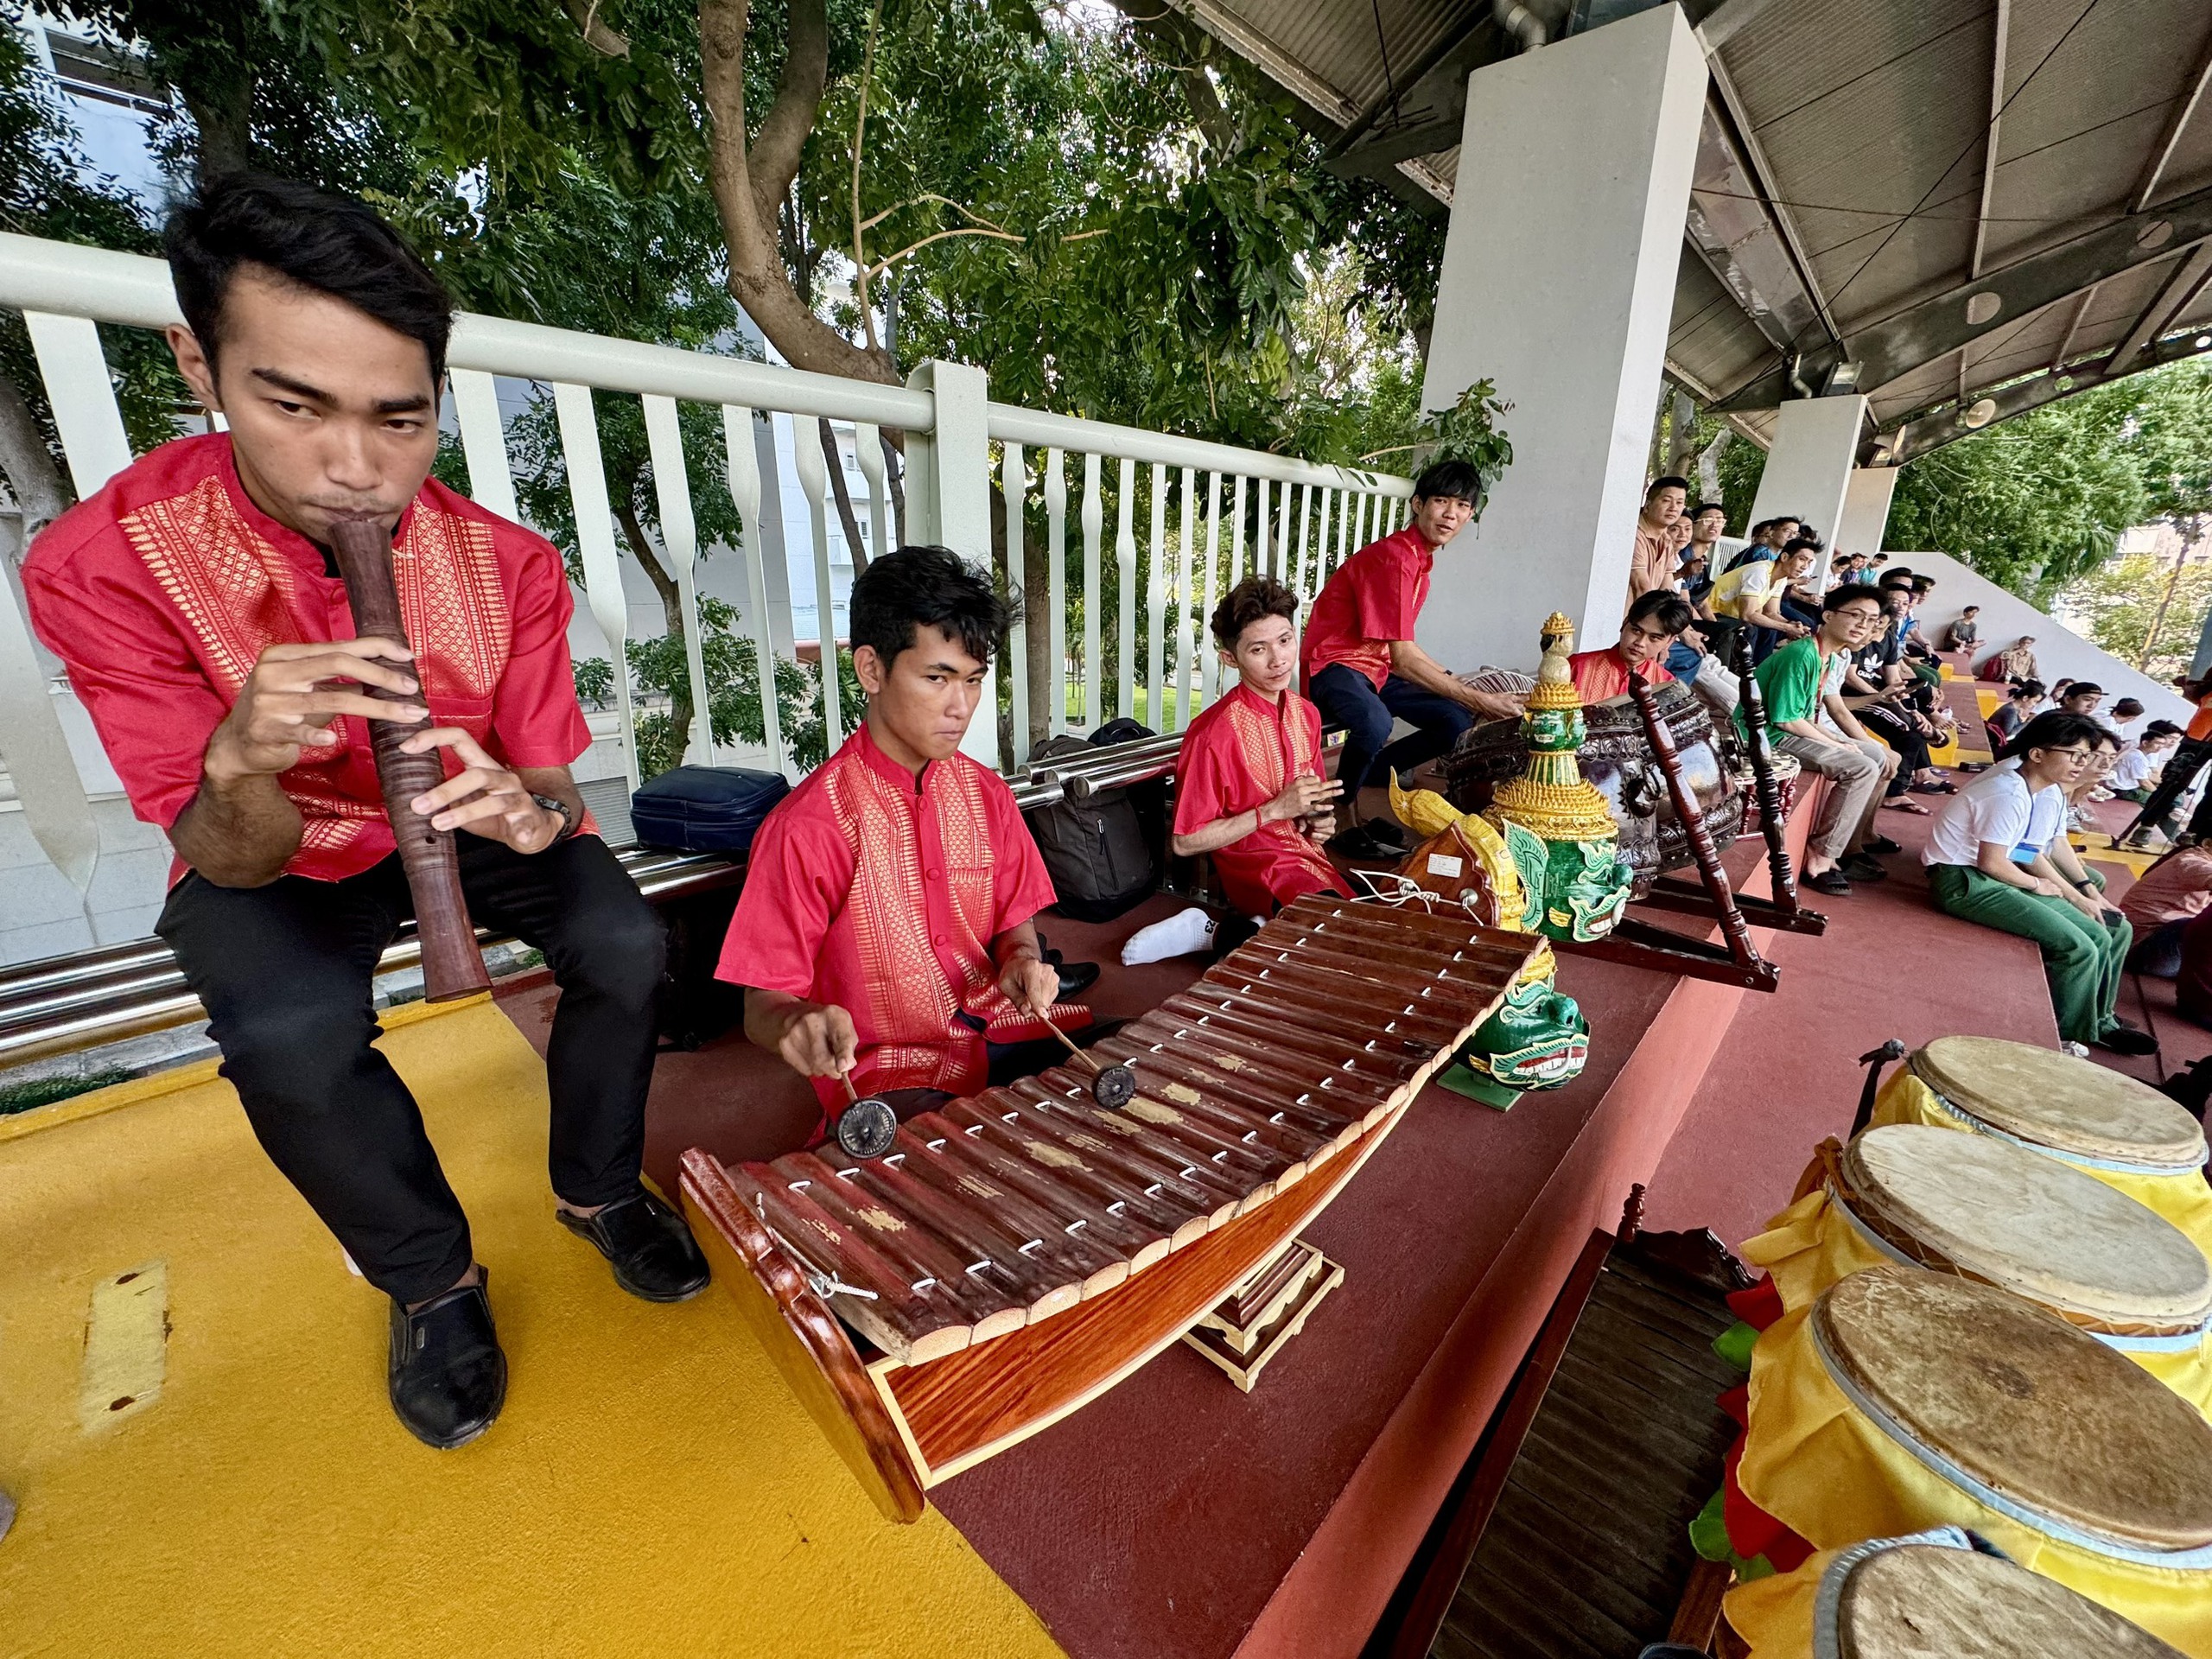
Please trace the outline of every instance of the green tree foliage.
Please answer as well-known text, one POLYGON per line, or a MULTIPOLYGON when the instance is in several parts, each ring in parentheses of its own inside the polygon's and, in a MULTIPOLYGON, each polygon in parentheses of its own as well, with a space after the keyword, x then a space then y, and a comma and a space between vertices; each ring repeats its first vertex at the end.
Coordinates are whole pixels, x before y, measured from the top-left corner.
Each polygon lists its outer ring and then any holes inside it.
POLYGON ((2108 562, 2069 585, 2058 601, 2062 616, 2106 651, 2161 681, 2189 669, 2208 607, 2212 606, 2212 564, 2183 563, 2145 555, 2133 555, 2108 562))
POLYGON ((1980 574, 2044 607, 2070 582, 2094 570, 2113 555, 2120 534, 2132 525, 2212 507, 2207 470, 2212 457, 2212 371, 2201 363, 2181 363, 2076 395, 1911 461, 1904 468, 1891 507, 1887 540, 1893 548, 1933 548, 1964 559, 1980 574))

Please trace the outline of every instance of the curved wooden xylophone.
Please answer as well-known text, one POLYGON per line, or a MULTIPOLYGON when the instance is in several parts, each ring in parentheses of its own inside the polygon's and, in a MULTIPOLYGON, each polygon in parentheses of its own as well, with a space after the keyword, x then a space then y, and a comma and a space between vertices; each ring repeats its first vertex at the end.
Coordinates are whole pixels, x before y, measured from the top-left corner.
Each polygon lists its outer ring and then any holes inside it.
POLYGON ((861 1163, 831 1145, 731 1168, 696 1147, 683 1154, 682 1192, 696 1231, 785 1378, 887 1516, 911 1522, 924 1510, 925 1489, 1026 1438, 1136 1370, 1277 1255, 1357 1170, 1421 1087, 1493 1010, 1539 942, 1441 916, 1315 895, 1297 901, 1192 986, 1091 1050, 1134 1071, 1140 1092, 1118 1112, 1097 1105, 1087 1074, 1064 1068, 947 1104, 902 1124, 888 1156, 861 1163))

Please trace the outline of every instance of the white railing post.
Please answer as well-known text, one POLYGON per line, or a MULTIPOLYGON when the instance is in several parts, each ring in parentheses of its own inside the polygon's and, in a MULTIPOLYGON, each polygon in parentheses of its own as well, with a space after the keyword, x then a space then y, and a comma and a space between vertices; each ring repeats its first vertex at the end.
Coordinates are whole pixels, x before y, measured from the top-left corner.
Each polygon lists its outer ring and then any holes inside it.
POLYGON ((1277 509, 1277 522, 1274 546, 1274 562, 1269 574, 1287 585, 1293 577, 1289 550, 1290 541, 1292 486, 1286 483, 1281 489, 1277 509))
POLYGON ((1047 514, 1048 602, 1048 733, 1055 737, 1066 732, 1066 641, 1065 526, 1066 489, 1064 451, 1052 448, 1046 451, 1041 494, 1047 514))
MULTIPOLYGON (((1263 476, 1256 479, 1257 493, 1254 560, 1250 574, 1256 576, 1272 574, 1269 509, 1271 496, 1271 481, 1263 476)), ((1241 499, 1237 518, 1242 524, 1241 499)), ((1243 480, 1240 478, 1240 498, 1243 480)))
POLYGON ((471 499, 485 508, 512 521, 520 518, 493 376, 480 371, 455 368, 448 372, 468 474, 471 499))
POLYGON ((1167 731, 1163 691, 1163 650, 1166 625, 1163 595, 1166 588, 1164 578, 1166 483, 1167 470, 1164 464, 1154 462, 1150 470, 1150 548, 1146 647, 1147 721, 1155 731, 1167 731))
MULTIPOLYGON (((971 365, 931 360, 918 366, 908 384, 934 392, 934 425, 928 449, 932 474, 928 492, 934 517, 934 540, 988 570, 991 549, 988 435, 988 381, 983 370, 971 365)), ((1001 754, 998 739, 997 670, 995 664, 985 677, 977 716, 971 723, 963 750, 986 766, 1010 766, 1010 758, 1001 754)), ((911 515, 917 467, 909 462, 906 486, 911 515)))
POLYGON ((827 470, 817 432, 807 429, 797 417, 789 417, 795 468, 808 512, 815 575, 820 677, 825 728, 825 756, 835 754, 844 741, 841 702, 841 685, 834 615, 834 580, 829 549, 826 493, 827 470))
POLYGON ((887 486, 887 474, 879 426, 856 422, 854 426, 856 463, 869 489, 870 515, 869 536, 874 546, 869 550, 870 557, 880 557, 898 544, 890 524, 887 486))
MULTIPOLYGON (((1245 543, 1245 510, 1249 481, 1246 475, 1236 475, 1230 530, 1231 548, 1223 594, 1240 583, 1248 574, 1243 559, 1245 543)), ((1264 543, 1264 507, 1262 504, 1262 524, 1264 543)), ((1262 480, 1262 501, 1264 505, 1265 480, 1262 480)))
POLYGON ((112 477, 130 465, 133 460, 94 321, 84 317, 54 315, 26 309, 23 317, 48 393, 49 406, 79 501, 92 497, 112 477))
POLYGON ((1302 599, 1308 594, 1309 561, 1309 542, 1313 525, 1313 486, 1307 484, 1301 486, 1297 549, 1294 572, 1291 585, 1302 599))
POLYGON ((741 551, 747 565, 747 601, 763 712, 763 736, 772 767, 788 775, 792 769, 785 750, 781 732, 776 671, 778 663, 770 622, 768 580, 765 563, 766 542, 760 519, 763 488, 752 410, 739 405, 721 406, 726 444, 728 485, 741 521, 741 551))
MULTIPOLYGON (((1205 705, 1214 701, 1217 690, 1219 665, 1217 653, 1207 647, 1206 624, 1216 606, 1220 533, 1221 493, 1221 474, 1216 472, 1209 474, 1203 603, 1195 621, 1205 705)), ((1239 478, 1239 492, 1241 495, 1243 480, 1239 478)))
POLYGON ((1117 579, 1116 674, 1118 689, 1115 713, 1118 717, 1131 718, 1135 713, 1135 649, 1136 567, 1136 546, 1133 526, 1135 486, 1135 462, 1126 456, 1121 460, 1117 482, 1116 548, 1117 579))
MULTIPOLYGON (((1022 445, 1010 441, 1004 443, 1001 461, 1001 491, 1005 505, 1007 578, 1009 597, 1019 606, 1026 595, 1026 556, 1024 542, 1027 478, 1022 445)), ((1009 628, 1007 652, 1011 680, 1013 766, 1026 766, 1030 754, 1032 712, 1027 638, 1029 620, 1024 608, 1009 628)))
POLYGON ((591 387, 563 382, 554 385, 556 415, 584 573, 588 604, 609 650, 620 724, 621 750, 626 772, 633 791, 641 781, 632 718, 632 701, 626 656, 627 609, 596 426, 591 387))
POLYGON ((1198 696, 1199 669, 1191 643, 1194 609, 1193 570, 1193 545, 1196 531, 1196 473, 1192 467, 1182 467, 1176 607, 1176 716, 1173 729, 1180 730, 1187 726, 1198 696))
POLYGON ((1103 695, 1103 566, 1102 555, 1103 510, 1100 456, 1094 451, 1084 455, 1084 494, 1081 516, 1084 548, 1084 707, 1085 728, 1094 730, 1101 723, 1103 695))
POLYGON ((663 543, 675 568, 693 714, 688 742, 701 765, 713 766, 715 756, 696 591, 697 535, 683 454, 678 411, 675 400, 648 393, 642 400, 663 543))

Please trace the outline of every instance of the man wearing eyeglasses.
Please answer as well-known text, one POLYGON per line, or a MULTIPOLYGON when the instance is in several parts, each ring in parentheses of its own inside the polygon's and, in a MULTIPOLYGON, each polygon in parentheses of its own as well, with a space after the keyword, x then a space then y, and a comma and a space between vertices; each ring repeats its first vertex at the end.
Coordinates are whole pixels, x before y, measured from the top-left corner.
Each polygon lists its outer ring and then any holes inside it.
POLYGON ((1923 858, 1932 896, 1938 906, 1955 917, 2031 939, 2041 950, 2060 1034, 2069 1043, 2094 1046, 2126 1056, 2157 1052, 2155 1039, 2118 1019, 2115 1002, 2133 934, 2126 917, 2108 904, 2064 838, 2065 787, 2087 768, 2103 732, 2086 715, 2055 710, 2038 716, 2021 729, 2008 762, 1982 774, 1948 803, 1934 823, 1923 858))

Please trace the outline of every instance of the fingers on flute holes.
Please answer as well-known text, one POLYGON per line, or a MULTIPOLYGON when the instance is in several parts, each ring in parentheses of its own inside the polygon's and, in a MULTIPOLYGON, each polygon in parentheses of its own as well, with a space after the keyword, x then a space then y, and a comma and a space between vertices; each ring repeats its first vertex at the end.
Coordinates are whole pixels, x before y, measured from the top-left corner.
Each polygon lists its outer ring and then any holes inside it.
POLYGON ((855 1160, 868 1160, 881 1157, 893 1145, 897 1127, 896 1116, 887 1103, 874 1096, 866 1096, 852 1102, 838 1114, 833 1135, 842 1150, 855 1160))

